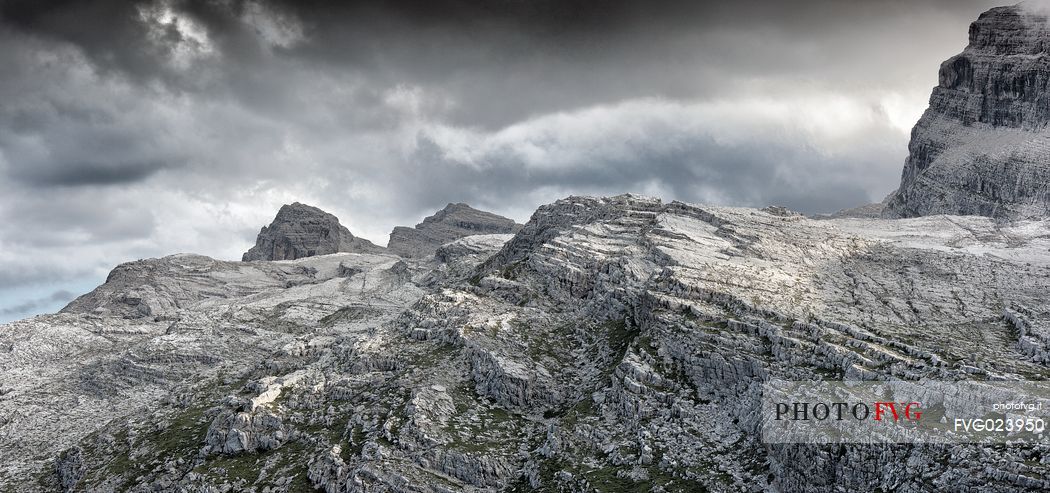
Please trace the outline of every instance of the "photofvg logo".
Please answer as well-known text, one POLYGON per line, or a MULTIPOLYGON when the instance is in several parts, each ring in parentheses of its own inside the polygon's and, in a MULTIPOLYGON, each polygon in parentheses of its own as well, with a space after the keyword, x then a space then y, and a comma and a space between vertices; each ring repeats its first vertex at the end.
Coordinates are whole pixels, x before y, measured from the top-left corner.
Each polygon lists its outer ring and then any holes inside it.
POLYGON ((845 419, 853 419, 859 421, 870 419, 877 421, 891 418, 894 422, 902 419, 910 421, 922 419, 921 402, 892 402, 880 401, 870 404, 863 402, 850 403, 846 402, 776 402, 776 420, 799 420, 806 421, 811 420, 822 421, 830 419, 841 421, 845 419))
POLYGON ((769 443, 1050 443, 1050 434, 1045 431, 1047 417, 1044 410, 1050 410, 1050 382, 938 381, 793 381, 773 380, 763 385, 762 408, 762 439, 769 443))

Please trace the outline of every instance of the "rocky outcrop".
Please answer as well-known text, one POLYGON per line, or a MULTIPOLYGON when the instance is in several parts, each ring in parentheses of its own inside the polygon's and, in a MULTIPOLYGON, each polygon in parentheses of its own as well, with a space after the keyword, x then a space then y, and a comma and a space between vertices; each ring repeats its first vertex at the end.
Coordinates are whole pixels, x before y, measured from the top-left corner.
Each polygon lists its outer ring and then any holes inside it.
POLYGON ((285 426, 279 417, 267 411, 258 412, 240 412, 221 415, 210 427, 205 441, 206 445, 205 451, 226 454, 246 453, 276 449, 283 443, 294 436, 285 426))
POLYGON ((1050 321, 1050 314, 1036 311, 1016 304, 1004 309, 1003 316, 1017 331, 1019 349, 1036 361, 1046 364, 1050 364, 1050 321))
POLYGON ((63 452, 56 461, 56 473, 59 479, 62 491, 67 492, 72 491, 76 491, 76 487, 84 475, 85 466, 83 462, 81 449, 77 446, 63 452))
MULTIPOLYGON (((282 262, 219 261, 197 255, 178 255, 129 263, 116 268, 106 283, 55 315, 46 315, 4 326, 0 336, 0 450, 0 490, 56 491, 75 482, 74 491, 125 491, 122 482, 140 474, 141 468, 182 471, 193 459, 175 453, 208 448, 221 461, 240 447, 245 451, 278 449, 291 439, 293 445, 281 454, 296 455, 296 431, 304 426, 280 412, 291 386, 302 386, 293 367, 330 346, 331 332, 346 337, 393 318, 423 295, 409 280, 414 268, 395 256, 341 253, 282 262), (12 487, 45 471, 50 478, 48 486, 12 487), (127 416, 145 426, 134 432, 127 431, 127 416), (101 456, 120 457, 104 466, 90 460, 101 456), (161 466, 140 459, 161 456, 161 466), (313 334, 317 340, 299 340, 303 334, 313 334), (90 435, 76 453, 71 449, 90 435)), ((178 491, 169 484, 149 491, 178 491)), ((162 484, 182 476, 154 478, 162 484)), ((209 491, 190 484, 184 491, 209 491)), ((269 476, 267 482, 280 481, 282 476, 269 476)))
POLYGON ((383 248, 375 245, 367 240, 353 236, 348 229, 340 224, 338 218, 318 208, 296 202, 290 205, 282 206, 272 223, 261 230, 258 236, 256 245, 243 254, 242 261, 268 260, 292 260, 305 257, 343 252, 364 253, 381 253, 383 248))
POLYGON ((970 26, 968 46, 959 54, 945 61, 940 67, 938 86, 933 89, 929 107, 913 129, 900 187, 890 199, 883 213, 883 217, 911 217, 935 214, 981 215, 1007 219, 1046 216, 1050 208, 1050 113, 1050 32, 1047 15, 1020 5, 994 8, 984 13, 970 26))
POLYGON ((814 220, 781 208, 753 209, 701 206, 632 195, 569 198, 539 208, 517 235, 474 235, 445 244, 428 260, 344 253, 280 262, 224 262, 184 255, 121 265, 104 285, 63 312, 0 327, 0 464, 0 489, 57 491, 72 484, 77 491, 514 491, 525 489, 548 491, 1039 491, 1050 488, 1049 450, 1043 444, 812 445, 763 441, 761 396, 766 382, 823 380, 986 381, 1047 380, 1047 295, 1050 288, 1050 221, 999 224, 990 218, 933 216, 904 220, 833 218, 814 220))
POLYGON ((457 239, 473 235, 512 234, 520 230, 521 226, 510 219, 491 213, 475 209, 464 203, 449 204, 433 215, 426 218, 413 228, 396 226, 390 235, 388 248, 391 252, 401 256, 415 258, 428 256, 436 251, 441 245, 457 239))
POLYGON ((251 264, 215 260, 204 256, 188 254, 177 254, 157 259, 145 259, 119 265, 108 276, 105 283, 94 290, 75 299, 62 309, 62 313, 80 313, 131 319, 167 320, 177 318, 176 313, 181 309, 207 299, 245 296, 267 289, 306 283, 337 274, 329 269, 319 275, 318 269, 309 266, 309 261, 295 265, 273 264, 251 264))

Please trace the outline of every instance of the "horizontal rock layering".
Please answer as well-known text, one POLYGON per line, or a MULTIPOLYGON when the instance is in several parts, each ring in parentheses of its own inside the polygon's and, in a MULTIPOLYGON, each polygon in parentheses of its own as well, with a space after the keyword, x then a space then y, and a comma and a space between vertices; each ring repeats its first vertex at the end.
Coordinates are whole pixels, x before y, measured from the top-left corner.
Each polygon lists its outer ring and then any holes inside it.
POLYGON ((927 217, 880 219, 872 206, 817 220, 780 208, 756 209, 702 206, 638 196, 570 197, 539 208, 525 226, 454 203, 416 227, 395 229, 389 250, 357 243, 332 215, 300 204, 285 207, 245 259, 294 259, 283 262, 225 262, 191 254, 121 264, 103 285, 56 313, 0 326, 0 491, 93 491, 432 492, 547 491, 902 491, 1014 492, 1050 490, 1050 446, 1046 445, 838 445, 766 444, 760 438, 762 384, 771 380, 939 380, 1010 381, 1050 379, 1050 220, 1002 221, 1045 212, 1046 36, 1041 17, 1013 7, 991 10, 974 23, 967 51, 945 63, 929 109, 916 127, 902 187, 886 204, 885 215, 927 217), (936 212, 975 213, 990 217, 931 215, 936 212))
POLYGON ((627 195, 607 198, 571 197, 540 208, 517 234, 469 236, 442 246, 435 256, 416 259, 384 254, 337 253, 282 262, 224 262, 186 254, 118 266, 105 284, 59 313, 0 326, 0 417, 0 484, 6 488, 93 491, 374 491, 621 491, 632 488, 659 491, 1014 491, 1050 488, 1047 446, 769 446, 759 440, 761 386, 767 379, 1048 379, 1045 293, 1050 292, 1050 223, 1043 221, 1001 225, 988 218, 939 216, 913 219, 811 219, 781 210, 708 207, 627 195))
POLYGON ((450 204, 433 215, 426 218, 414 228, 397 227, 391 232, 388 247, 392 253, 407 257, 422 257, 432 254, 442 245, 456 239, 472 235, 491 234, 508 234, 517 232, 521 226, 510 219, 487 212, 481 211, 462 203, 450 204))
POLYGON ((1050 24, 1045 14, 1030 11, 1023 5, 995 8, 983 14, 970 27, 969 44, 963 52, 945 61, 940 68, 938 85, 932 92, 929 107, 914 128, 900 186, 885 208, 885 217, 911 217, 934 214, 973 214, 1007 219, 1045 216, 1050 210, 1050 135, 1046 127, 1050 119, 1050 24))
POLYGON ((272 223, 260 231, 256 244, 242 256, 242 261, 268 260, 290 260, 317 255, 322 255, 340 252, 379 253, 384 249, 366 240, 356 237, 345 227, 341 225, 335 216, 315 207, 296 202, 290 205, 282 206, 272 223))

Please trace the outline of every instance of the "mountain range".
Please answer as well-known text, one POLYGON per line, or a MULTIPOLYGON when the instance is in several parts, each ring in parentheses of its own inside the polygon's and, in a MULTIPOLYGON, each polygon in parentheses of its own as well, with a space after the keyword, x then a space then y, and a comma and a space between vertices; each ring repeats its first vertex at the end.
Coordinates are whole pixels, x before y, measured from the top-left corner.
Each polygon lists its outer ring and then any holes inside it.
POLYGON ((240 262, 183 254, 122 264, 96 289, 72 302, 60 312, 0 325, 0 489, 15 491, 401 492, 504 491, 980 491, 1002 492, 1050 490, 1050 455, 1046 444, 781 444, 762 441, 762 384, 774 380, 1028 381, 1050 378, 1050 229, 1045 126, 1050 119, 1050 34, 1045 17, 1016 6, 991 9, 974 22, 965 51, 942 64, 929 108, 914 128, 900 187, 885 202, 831 217, 811 218, 777 206, 760 209, 699 205, 629 194, 607 197, 572 196, 539 207, 524 225, 462 204, 450 204, 413 228, 395 227, 385 248, 355 236, 330 213, 299 203, 283 206, 240 262))

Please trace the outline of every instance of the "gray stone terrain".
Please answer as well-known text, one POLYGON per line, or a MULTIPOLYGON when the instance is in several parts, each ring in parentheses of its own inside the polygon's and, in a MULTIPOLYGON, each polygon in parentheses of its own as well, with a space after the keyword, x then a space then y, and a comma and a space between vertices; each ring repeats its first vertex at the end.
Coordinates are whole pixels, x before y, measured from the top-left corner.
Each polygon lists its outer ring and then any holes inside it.
POLYGON ((1027 221, 1004 225, 982 217, 814 220, 773 208, 766 210, 708 207, 628 195, 606 198, 572 197, 540 208, 518 234, 472 236, 456 240, 423 260, 383 254, 340 253, 279 262, 225 262, 186 254, 118 266, 108 282, 61 312, 2 326, 0 485, 15 489, 98 491, 476 491, 542 490, 547 491, 794 491, 887 490, 1015 491, 1050 487, 1046 446, 790 446, 763 444, 757 436, 760 387, 767 379, 1043 379, 1049 376, 1047 294, 1050 290, 1050 221, 1027 221))
POLYGON ((382 252, 383 248, 375 245, 367 240, 353 236, 347 228, 341 225, 335 216, 315 207, 296 202, 290 205, 282 206, 272 223, 260 231, 256 245, 243 254, 242 261, 253 261, 292 260, 305 257, 341 252, 374 253, 382 252))
POLYGON ((884 212, 885 217, 912 217, 933 214, 981 215, 1007 219, 1045 217, 1050 209, 1050 134, 1046 127, 1050 120, 1050 24, 1045 13, 1034 12, 1021 5, 995 8, 983 14, 970 27, 969 44, 963 52, 945 61, 940 68, 938 86, 933 89, 929 107, 914 128, 900 187, 888 203, 884 212))
POLYGON ((466 236, 488 234, 508 234, 517 232, 521 226, 510 219, 487 212, 481 211, 462 203, 450 203, 446 207, 425 219, 413 228, 403 227, 395 227, 390 235, 388 247, 392 253, 406 257, 424 257, 434 253, 441 245, 466 236))
MULTIPOLYGON (((253 250, 272 262, 231 262, 184 254, 117 266, 103 285, 53 314, 0 325, 0 491, 279 492, 717 491, 902 491, 1016 492, 1050 490, 1050 446, 1035 444, 810 445, 765 443, 760 435, 762 384, 775 380, 1025 381, 1050 379, 1050 218, 1024 219, 1033 202, 1005 201, 994 210, 979 210, 980 194, 952 187, 929 171, 961 163, 949 149, 904 174, 910 186, 887 206, 913 216, 965 204, 993 217, 936 214, 903 219, 875 218, 869 207, 815 220, 778 206, 761 209, 706 206, 631 195, 566 198, 539 208, 524 226, 453 204, 415 228, 394 230, 389 248, 346 253, 336 218, 312 208, 286 206, 253 250)), ((984 122, 937 117, 932 107, 916 130, 917 144, 1009 134, 1006 140, 989 139, 987 149, 1030 151, 1036 130, 1022 108, 1019 119, 984 122)), ((1007 59, 1021 46, 1036 46, 1016 9, 996 9, 977 22, 968 53, 993 41, 1007 59)), ((1021 189, 1011 173, 992 173, 979 190, 1021 189)), ((975 66, 987 67, 995 58, 986 54, 975 66)))

